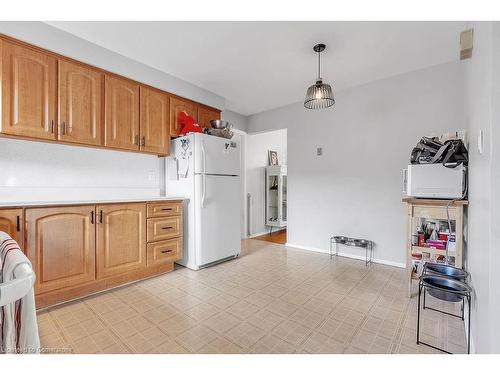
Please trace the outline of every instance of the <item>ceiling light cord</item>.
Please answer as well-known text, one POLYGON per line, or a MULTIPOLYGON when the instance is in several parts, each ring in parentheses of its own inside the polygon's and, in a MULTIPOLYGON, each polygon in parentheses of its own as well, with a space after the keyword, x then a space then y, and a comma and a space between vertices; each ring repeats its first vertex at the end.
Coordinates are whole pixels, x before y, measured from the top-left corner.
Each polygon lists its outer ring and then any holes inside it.
POLYGON ((320 81, 321 79, 321 56, 320 58, 321 51, 319 51, 318 54, 318 76, 317 80, 320 81))

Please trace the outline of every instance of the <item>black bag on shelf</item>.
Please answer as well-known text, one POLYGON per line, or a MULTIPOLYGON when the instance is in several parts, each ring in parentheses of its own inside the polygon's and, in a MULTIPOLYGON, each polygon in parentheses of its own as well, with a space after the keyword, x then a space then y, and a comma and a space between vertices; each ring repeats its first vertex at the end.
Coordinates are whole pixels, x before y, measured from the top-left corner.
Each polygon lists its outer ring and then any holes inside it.
POLYGON ((461 139, 453 139, 445 141, 444 144, 436 138, 423 137, 412 151, 410 159, 411 164, 425 164, 442 163, 445 167, 454 168, 461 164, 468 165, 468 152, 461 139))

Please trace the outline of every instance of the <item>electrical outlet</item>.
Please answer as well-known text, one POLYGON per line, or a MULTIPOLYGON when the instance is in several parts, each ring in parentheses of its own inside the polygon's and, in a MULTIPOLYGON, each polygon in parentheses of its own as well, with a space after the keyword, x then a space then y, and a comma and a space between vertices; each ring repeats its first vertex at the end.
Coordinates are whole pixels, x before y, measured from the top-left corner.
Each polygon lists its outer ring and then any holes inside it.
POLYGON ((317 156, 321 156, 323 154, 322 147, 318 147, 317 150, 317 156))

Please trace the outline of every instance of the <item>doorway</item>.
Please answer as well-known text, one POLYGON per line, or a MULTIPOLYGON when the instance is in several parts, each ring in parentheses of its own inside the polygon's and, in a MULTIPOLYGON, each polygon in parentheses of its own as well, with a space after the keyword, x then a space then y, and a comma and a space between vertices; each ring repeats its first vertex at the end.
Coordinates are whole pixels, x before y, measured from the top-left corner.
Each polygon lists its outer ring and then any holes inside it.
POLYGON ((247 237, 283 244, 287 243, 288 198, 287 157, 287 129, 276 130, 256 133, 249 133, 247 137, 246 150, 247 208, 247 237))
POLYGON ((252 237, 253 239, 263 241, 270 242, 278 244, 286 244, 287 240, 287 233, 286 228, 284 229, 280 229, 274 232, 267 234, 255 237, 252 237))

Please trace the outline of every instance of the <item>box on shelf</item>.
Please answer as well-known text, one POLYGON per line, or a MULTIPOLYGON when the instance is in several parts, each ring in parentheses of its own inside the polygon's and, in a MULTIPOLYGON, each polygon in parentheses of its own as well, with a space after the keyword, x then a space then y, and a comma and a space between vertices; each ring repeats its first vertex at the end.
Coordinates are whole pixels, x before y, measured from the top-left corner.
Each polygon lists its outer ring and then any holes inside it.
POLYGON ((446 248, 446 241, 438 240, 430 240, 430 238, 427 242, 427 247, 432 248, 439 250, 445 250, 446 248))

